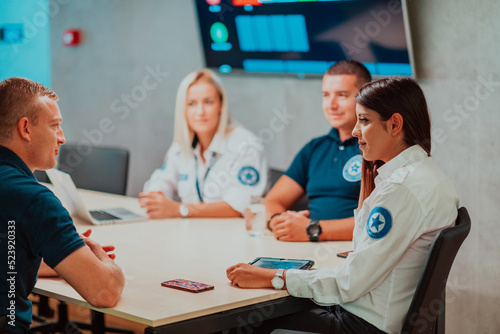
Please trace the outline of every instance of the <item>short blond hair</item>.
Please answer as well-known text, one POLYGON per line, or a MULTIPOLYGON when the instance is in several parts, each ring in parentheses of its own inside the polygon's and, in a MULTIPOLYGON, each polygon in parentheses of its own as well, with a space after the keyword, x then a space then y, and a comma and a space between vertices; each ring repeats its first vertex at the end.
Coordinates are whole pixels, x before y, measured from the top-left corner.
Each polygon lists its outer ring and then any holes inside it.
POLYGON ((14 131, 20 119, 24 117, 28 118, 35 126, 38 121, 38 117, 43 107, 39 99, 41 97, 47 97, 54 101, 59 100, 54 91, 39 83, 28 79, 16 77, 11 77, 0 82, 0 143, 6 143, 11 139, 14 131))
POLYGON ((189 128, 185 114, 188 89, 195 84, 201 82, 205 82, 214 86, 220 95, 221 101, 221 112, 218 127, 216 133, 224 137, 232 129, 231 122, 231 118, 227 104, 226 92, 219 77, 209 69, 200 70, 192 72, 185 77, 180 84, 178 90, 176 100, 174 127, 174 133, 173 144, 178 144, 186 154, 192 151, 192 144, 195 134, 193 130, 189 128))

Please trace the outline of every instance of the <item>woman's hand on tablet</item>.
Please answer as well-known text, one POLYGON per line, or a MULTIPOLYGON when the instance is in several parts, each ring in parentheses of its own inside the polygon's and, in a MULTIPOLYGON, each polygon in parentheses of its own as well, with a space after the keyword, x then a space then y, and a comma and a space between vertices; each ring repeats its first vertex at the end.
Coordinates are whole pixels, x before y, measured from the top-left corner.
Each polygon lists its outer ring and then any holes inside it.
POLYGON ((262 268, 248 264, 244 263, 240 263, 233 266, 229 267, 226 271, 227 276, 233 285, 243 288, 271 288, 272 286, 271 280, 272 280, 276 273, 278 269, 268 269, 262 268))

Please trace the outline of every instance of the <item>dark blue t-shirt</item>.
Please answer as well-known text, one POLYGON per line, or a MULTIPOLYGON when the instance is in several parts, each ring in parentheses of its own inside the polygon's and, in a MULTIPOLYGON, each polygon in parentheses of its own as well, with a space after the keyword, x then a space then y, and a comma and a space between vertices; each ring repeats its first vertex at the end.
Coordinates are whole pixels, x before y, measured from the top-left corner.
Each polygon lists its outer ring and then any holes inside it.
POLYGON ((285 174, 294 180, 303 188, 310 200, 309 208, 310 212, 309 218, 316 220, 326 220, 347 218, 353 216, 353 210, 357 207, 360 190, 361 168, 362 160, 356 138, 351 138, 343 142, 339 139, 339 133, 337 129, 333 128, 327 135, 313 139, 301 149, 285 174))
POLYGON ((71 218, 58 199, 49 189, 38 183, 34 176, 25 163, 12 151, 0 145, 0 300, 0 314, 7 314, 7 331, 13 333, 23 333, 28 331, 32 319, 31 301, 27 300, 37 280, 37 274, 42 258, 49 266, 53 268, 74 251, 85 245, 76 231, 71 218))

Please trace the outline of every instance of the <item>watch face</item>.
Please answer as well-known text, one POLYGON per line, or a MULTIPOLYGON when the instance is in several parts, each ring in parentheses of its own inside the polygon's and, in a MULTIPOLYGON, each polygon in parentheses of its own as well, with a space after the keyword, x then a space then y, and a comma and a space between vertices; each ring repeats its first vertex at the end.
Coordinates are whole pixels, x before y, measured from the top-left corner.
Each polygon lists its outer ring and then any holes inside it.
POLYGON ((186 217, 189 213, 189 209, 184 205, 181 205, 179 209, 180 213, 182 217, 186 217))
POLYGON ((283 278, 279 276, 274 276, 271 282, 274 288, 280 290, 284 287, 284 280, 283 278))
POLYGON ((310 225, 308 228, 308 232, 310 236, 317 236, 319 234, 320 228, 318 225, 310 225))
POLYGON ((322 232, 321 226, 319 225, 319 221, 315 220, 317 221, 312 220, 309 225, 308 225, 306 230, 309 237, 310 241, 319 241, 319 237, 322 232))

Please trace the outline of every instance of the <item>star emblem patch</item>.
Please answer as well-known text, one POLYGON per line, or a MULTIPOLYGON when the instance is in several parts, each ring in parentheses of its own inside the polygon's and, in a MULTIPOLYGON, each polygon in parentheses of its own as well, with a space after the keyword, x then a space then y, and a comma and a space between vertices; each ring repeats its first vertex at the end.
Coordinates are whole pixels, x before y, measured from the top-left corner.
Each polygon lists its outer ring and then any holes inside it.
POLYGON ((392 217, 390 212, 386 208, 382 207, 375 207, 370 213, 366 226, 367 233, 371 238, 376 239, 380 239, 386 236, 389 232, 392 226, 392 217))
POLYGON ((241 183, 245 185, 249 185, 252 186, 258 183, 259 179, 259 174, 257 170, 254 167, 250 166, 245 166, 240 169, 240 170, 238 174, 238 178, 241 183))
POLYGON ((351 182, 356 182, 361 180, 362 160, 362 158, 359 154, 352 157, 352 158, 348 160, 343 169, 343 176, 346 181, 351 182))

